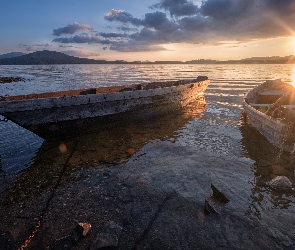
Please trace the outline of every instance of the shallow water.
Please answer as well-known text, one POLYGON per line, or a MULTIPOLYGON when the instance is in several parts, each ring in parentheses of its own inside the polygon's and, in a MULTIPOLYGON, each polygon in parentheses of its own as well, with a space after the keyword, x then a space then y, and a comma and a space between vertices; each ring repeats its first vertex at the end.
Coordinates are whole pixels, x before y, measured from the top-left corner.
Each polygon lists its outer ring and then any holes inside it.
POLYGON ((47 188, 47 183, 61 171, 56 166, 65 161, 63 152, 71 153, 68 162, 71 167, 67 170, 72 174, 79 169, 90 168, 94 166, 109 166, 126 162, 132 156, 136 155, 140 156, 143 147, 151 143, 156 144, 162 141, 172 142, 177 145, 190 147, 205 153, 219 155, 233 160, 242 159, 249 162, 249 168, 252 174, 248 181, 251 186, 250 205, 247 213, 260 217, 263 212, 272 209, 283 209, 288 216, 288 208, 295 205, 294 191, 272 191, 265 184, 277 175, 286 175, 295 186, 293 157, 287 154, 283 154, 273 147, 254 129, 246 123, 242 111, 242 95, 258 84, 268 79, 281 79, 291 83, 294 77, 295 65, 289 65, 45 65, 43 66, 0 66, 0 76, 15 76, 25 78, 24 82, 0 84, 0 92, 2 96, 61 90, 137 83, 151 81, 192 78, 201 75, 207 75, 211 81, 205 94, 207 105, 205 109, 190 106, 184 111, 156 119, 151 122, 140 123, 102 131, 98 133, 50 143, 10 122, 0 122, 0 154, 1 158, 0 171, 1 194, 5 195, 6 191, 17 183, 16 194, 21 190, 28 193, 41 192, 47 188))

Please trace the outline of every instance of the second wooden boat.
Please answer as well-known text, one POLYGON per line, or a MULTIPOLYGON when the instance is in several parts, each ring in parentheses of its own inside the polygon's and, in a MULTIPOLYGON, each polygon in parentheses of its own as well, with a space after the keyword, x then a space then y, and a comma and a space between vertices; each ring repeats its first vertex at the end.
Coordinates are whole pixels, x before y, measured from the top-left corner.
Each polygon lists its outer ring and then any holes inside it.
POLYGON ((244 96, 243 106, 249 120, 252 125, 272 144, 278 148, 285 151, 291 152, 295 152, 295 88, 291 85, 280 80, 269 80, 257 86, 244 96))

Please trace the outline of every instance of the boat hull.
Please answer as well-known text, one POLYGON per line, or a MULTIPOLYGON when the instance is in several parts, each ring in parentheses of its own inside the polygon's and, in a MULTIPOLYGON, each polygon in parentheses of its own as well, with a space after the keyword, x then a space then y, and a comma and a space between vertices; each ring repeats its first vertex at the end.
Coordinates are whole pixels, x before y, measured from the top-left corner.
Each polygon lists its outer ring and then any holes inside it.
POLYGON ((282 131, 284 126, 281 122, 275 119, 272 119, 268 116, 258 111, 254 108, 244 102, 243 105, 249 121, 270 143, 279 148, 281 148, 281 147, 283 143, 282 131))
MULTIPOLYGON (((294 149, 294 144, 295 140, 293 132, 290 130, 293 130, 293 125, 288 124, 285 119, 277 118, 271 116, 266 113, 260 111, 253 106, 253 104, 249 103, 249 100, 255 100, 255 96, 257 96, 259 92, 263 91, 265 89, 271 89, 271 85, 275 86, 283 83, 279 80, 275 80, 273 81, 269 81, 262 84, 251 90, 245 97, 243 101, 243 105, 245 113, 247 114, 247 118, 251 125, 257 129, 271 144, 280 149, 291 153, 294 149)), ((275 104, 270 104, 269 107, 270 108, 275 104)), ((257 104, 258 107, 261 104, 257 104)))
POLYGON ((210 80, 201 80, 175 86, 156 88, 147 88, 143 90, 130 90, 119 92, 56 97, 52 98, 44 98, 20 100, 16 101, 0 102, 0 113, 9 119, 45 139, 50 140, 86 133, 132 121, 134 120, 149 119, 154 116, 161 115, 183 107, 190 103, 202 98, 210 80))

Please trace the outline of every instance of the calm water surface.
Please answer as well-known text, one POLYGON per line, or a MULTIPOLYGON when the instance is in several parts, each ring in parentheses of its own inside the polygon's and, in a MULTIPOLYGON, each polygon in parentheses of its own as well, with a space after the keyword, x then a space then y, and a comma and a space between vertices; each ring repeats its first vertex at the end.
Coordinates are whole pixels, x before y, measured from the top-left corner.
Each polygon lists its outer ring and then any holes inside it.
POLYGON ((15 76, 25 78, 24 82, 1 84, 0 89, 1 96, 93 87, 127 84, 163 80, 194 78, 200 75, 207 75, 211 81, 205 94, 207 105, 206 109, 199 109, 192 106, 182 112, 159 118, 150 123, 134 124, 67 140, 50 143, 10 122, 0 122, 0 176, 1 192, 12 186, 16 177, 24 172, 30 173, 37 166, 45 165, 52 170, 59 159, 57 155, 57 147, 61 151, 65 148, 69 150, 74 142, 78 145, 75 149, 71 161, 74 171, 78 169, 101 165, 110 165, 126 161, 136 152, 140 152, 143 146, 149 143, 166 140, 182 146, 192 147, 202 151, 228 157, 234 160, 240 158, 249 159, 249 166, 253 174, 249 181, 253 188, 250 196, 251 204, 248 212, 258 215, 264 210, 270 208, 286 209, 295 204, 294 192, 285 192, 275 193, 267 188, 265 183, 278 175, 286 175, 295 185, 293 156, 283 154, 273 147, 254 129, 246 124, 243 116, 242 101, 243 94, 258 84, 268 79, 281 79, 291 83, 295 77, 295 65, 289 65, 46 65, 44 66, 0 66, 0 76, 15 76))

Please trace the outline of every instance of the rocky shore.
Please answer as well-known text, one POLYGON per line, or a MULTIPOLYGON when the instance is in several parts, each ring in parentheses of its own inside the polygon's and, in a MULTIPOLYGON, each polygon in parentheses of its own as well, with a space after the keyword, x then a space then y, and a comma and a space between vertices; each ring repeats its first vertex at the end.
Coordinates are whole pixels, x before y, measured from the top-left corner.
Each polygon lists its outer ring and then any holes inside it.
POLYGON ((1 77, 0 75, 0 83, 7 83, 16 82, 23 81, 25 80, 19 77, 1 77))
POLYGON ((264 219, 251 211, 251 203, 248 199, 251 195, 251 185, 248 180, 252 175, 249 166, 252 162, 245 159, 232 159, 199 151, 189 147, 182 147, 171 142, 159 142, 147 145, 140 151, 140 155, 135 154, 127 163, 108 167, 99 167, 68 172, 71 164, 70 155, 63 155, 64 162, 55 165, 60 174, 48 176, 48 181, 52 181, 46 191, 36 195, 33 190, 26 192, 25 188, 16 192, 17 186, 11 188, 9 197, 1 197, 1 223, 0 242, 2 249, 16 249, 22 245, 30 249, 221 249, 294 249, 295 237, 290 229, 294 225, 291 219, 281 217, 280 213, 275 211, 265 212, 264 219), (205 214, 204 209, 205 199, 212 193, 210 182, 221 190, 230 199, 220 207, 219 213, 205 214), (83 235, 83 228, 77 223, 87 223, 89 231, 83 235))

